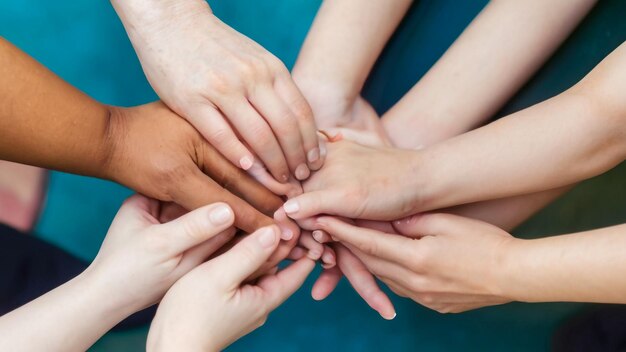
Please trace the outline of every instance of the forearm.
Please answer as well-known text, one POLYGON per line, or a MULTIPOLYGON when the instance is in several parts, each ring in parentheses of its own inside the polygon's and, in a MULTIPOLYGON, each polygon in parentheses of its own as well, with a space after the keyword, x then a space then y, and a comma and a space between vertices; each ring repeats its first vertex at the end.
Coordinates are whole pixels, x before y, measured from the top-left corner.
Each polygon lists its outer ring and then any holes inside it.
POLYGON ((106 177, 104 166, 107 162, 108 152, 106 143, 109 112, 107 107, 95 101, 65 82, 33 59, 5 40, 0 38, 0 159, 91 176, 106 177))
POLYGON ((373 0, 364 2, 359 0, 337 0, 323 2, 300 52, 293 71, 294 80, 309 99, 325 99, 329 94, 334 99, 342 99, 353 102, 359 94, 368 75, 383 48, 411 4, 413 0, 373 0))
POLYGON ((498 275, 502 292, 505 296, 518 301, 536 302, 564 301, 610 303, 626 304, 626 281, 623 274, 626 269, 626 224, 612 227, 574 234, 550 237, 533 240, 518 240, 511 245, 506 253, 507 258, 498 275))
POLYGON ((27 304, 5 315, 0 318, 0 349, 4 351, 85 351, 103 335, 132 312, 122 309, 114 303, 116 298, 104 293, 108 292, 108 288, 84 273, 65 284, 27 304))
POLYGON ((383 122, 394 143, 398 146, 408 148, 429 145, 467 131, 479 125, 503 106, 555 50, 593 6, 597 0, 566 0, 548 1, 535 0, 531 1, 491 1, 441 58, 419 82, 383 117, 383 122))
POLYGON ((626 83, 626 46, 620 46, 577 85, 561 95, 475 130, 415 153, 413 169, 416 175, 413 184, 416 211, 433 209, 491 199, 496 199, 563 187, 600 174, 614 167, 626 157, 626 103, 622 96, 626 83))
POLYGON ((511 197, 484 201, 476 203, 465 204, 440 210, 444 212, 487 222, 508 232, 514 229, 537 212, 571 189, 571 185, 561 188, 534 193, 511 197))

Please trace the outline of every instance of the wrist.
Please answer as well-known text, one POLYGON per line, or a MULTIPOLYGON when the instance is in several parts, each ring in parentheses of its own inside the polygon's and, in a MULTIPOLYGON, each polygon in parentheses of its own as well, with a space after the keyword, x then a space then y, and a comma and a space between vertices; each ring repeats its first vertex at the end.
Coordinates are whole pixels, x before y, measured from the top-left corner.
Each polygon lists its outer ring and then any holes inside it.
POLYGON ((122 183, 123 178, 120 174, 121 169, 119 157, 123 154, 118 151, 122 149, 124 128, 121 128, 129 108, 113 106, 107 106, 108 111, 105 132, 101 142, 101 147, 100 149, 103 154, 100 159, 103 162, 100 168, 101 174, 97 177, 120 183, 122 183))
POLYGON ((107 331, 132 314, 139 310, 132 307, 132 302, 125 302, 122 294, 116 291, 110 283, 102 279, 106 277, 95 271, 92 264, 86 270, 74 279, 79 290, 84 297, 89 297, 90 302, 89 309, 92 315, 97 318, 96 320, 107 326, 107 331))
POLYGON ((519 275, 526 273, 521 268, 526 259, 523 257, 528 255, 528 240, 520 239, 514 237, 510 237, 499 246, 496 254, 495 252, 496 257, 491 269, 494 274, 490 278, 491 281, 488 286, 492 294, 510 301, 527 301, 521 293, 523 289, 519 275))
POLYGON ((111 3, 121 20, 131 40, 134 44, 136 37, 143 38, 153 32, 157 34, 167 29, 170 24, 175 25, 180 24, 181 18, 194 16, 200 13, 213 13, 207 2, 203 0, 193 0, 189 1, 179 0, 162 0, 158 1, 136 0, 111 0, 111 3))
POLYGON ((331 77, 326 77, 318 72, 304 68, 297 64, 292 71, 292 78, 310 105, 339 104, 346 107, 346 109, 352 105, 360 93, 360 89, 356 89, 350 86, 345 80, 337 76, 331 77))

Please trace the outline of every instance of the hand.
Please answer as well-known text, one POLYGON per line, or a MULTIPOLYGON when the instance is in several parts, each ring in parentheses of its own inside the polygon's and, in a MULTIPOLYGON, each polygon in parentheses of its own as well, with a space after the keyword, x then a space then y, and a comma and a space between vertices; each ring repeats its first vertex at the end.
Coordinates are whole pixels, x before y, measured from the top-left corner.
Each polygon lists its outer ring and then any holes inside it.
POLYGON ((283 207, 288 216, 299 221, 319 214, 338 215, 344 217, 377 220, 392 220, 415 213, 416 203, 419 179, 412 165, 417 163, 415 151, 409 151, 387 148, 372 148, 344 141, 328 143, 328 154, 324 167, 318 171, 308 180, 303 185, 305 193, 288 200, 283 207))
POLYGON ((273 252, 279 242, 278 229, 274 227, 265 227, 247 237, 227 252, 197 267, 178 281, 166 294, 159 307, 148 336, 148 351, 158 350, 213 351, 221 350, 239 338, 263 325, 269 313, 285 300, 300 287, 314 267, 314 261, 304 257, 278 273, 265 276, 255 283, 247 284, 243 281, 259 268, 273 252))
MULTIPOLYGON (((252 232, 262 226, 272 224, 271 214, 282 204, 282 200, 256 182, 243 171, 235 167, 225 159, 188 123, 159 102, 126 109, 113 108, 108 129, 108 137, 111 148, 108 164, 108 177, 135 190, 140 193, 167 202, 173 201, 190 210, 218 201, 223 201, 230 205, 236 214, 236 226, 248 232, 252 232)), ((300 192, 296 186, 281 186, 283 193, 300 192)))
POLYGON ((368 269, 384 282, 396 293, 442 313, 460 312, 481 307, 506 303, 512 299, 503 296, 503 291, 499 284, 501 282, 500 271, 505 264, 509 247, 515 239, 507 233, 489 224, 448 214, 425 214, 394 222, 394 226, 400 234, 391 233, 355 226, 330 217, 320 217, 318 221, 320 228, 345 245, 366 265, 368 269))
POLYGON ((282 62, 255 42, 229 27, 212 14, 206 2, 199 1, 150 3, 141 13, 131 4, 120 1, 114 3, 125 25, 149 81, 161 99, 176 112, 187 119, 213 146, 235 165, 247 170, 253 166, 256 154, 277 181, 287 182, 291 172, 300 180, 308 178, 310 170, 317 170, 322 164, 314 120, 309 106, 292 80, 289 72, 282 62))
POLYGON ((372 106, 362 97, 349 98, 340 89, 321 82, 307 80, 299 77, 294 73, 294 79, 311 106, 318 128, 333 135, 341 134, 346 139, 360 144, 372 146, 392 146, 382 125, 382 121, 372 106))
POLYGON ((115 218, 97 256, 85 273, 99 279, 110 293, 112 299, 121 299, 129 314, 149 306, 159 301, 170 286, 186 273, 198 265, 234 237, 235 230, 231 227, 235 218, 233 212, 225 203, 217 203, 205 206, 188 213, 177 205, 163 203, 137 194, 125 201, 115 218))

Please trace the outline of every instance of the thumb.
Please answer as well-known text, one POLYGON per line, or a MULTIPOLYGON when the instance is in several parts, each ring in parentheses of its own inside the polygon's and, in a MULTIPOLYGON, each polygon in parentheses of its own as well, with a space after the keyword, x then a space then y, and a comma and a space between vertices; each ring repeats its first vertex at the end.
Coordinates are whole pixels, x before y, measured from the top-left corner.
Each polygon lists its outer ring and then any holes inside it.
POLYGON ((172 244, 169 247, 173 254, 179 254, 219 234, 231 226, 234 221, 234 217, 232 209, 226 203, 214 203, 194 210, 170 222, 159 225, 161 236, 166 236, 168 243, 172 244))
POLYGON ((343 200, 338 196, 339 192, 327 191, 314 191, 302 194, 288 200, 283 206, 285 213, 291 218, 295 220, 299 220, 322 214, 346 216, 350 216, 350 214, 343 214, 345 211, 345 200, 343 200))
POLYGON ((275 250, 279 242, 279 229, 275 226, 268 226, 260 229, 249 235, 229 250, 212 261, 213 268, 220 271, 219 283, 230 289, 235 289, 244 281, 261 267, 265 263, 275 250))

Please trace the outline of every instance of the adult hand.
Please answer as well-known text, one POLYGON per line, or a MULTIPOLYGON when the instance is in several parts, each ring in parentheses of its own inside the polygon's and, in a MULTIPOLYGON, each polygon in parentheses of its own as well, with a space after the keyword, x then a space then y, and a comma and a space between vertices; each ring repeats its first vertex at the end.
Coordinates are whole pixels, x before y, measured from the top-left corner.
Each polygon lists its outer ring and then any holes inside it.
POLYGON ((96 279, 117 303, 116 307, 123 307, 128 315, 158 302, 174 282, 202 262, 234 237, 235 231, 233 227, 234 215, 232 209, 222 202, 205 206, 188 213, 175 204, 167 204, 139 195, 134 195, 125 201, 110 227, 106 237, 97 256, 85 273, 96 279))
POLYGON ((409 298, 427 307, 443 313, 464 311, 481 307, 505 303, 512 300, 504 296, 502 288, 498 285, 503 281, 499 274, 506 263, 508 250, 515 239, 507 233, 489 224, 448 214, 425 214, 394 222, 394 226, 400 234, 386 232, 352 225, 330 217, 319 217, 318 222, 320 227, 351 250, 370 270, 396 293, 409 298))
MULTIPOLYGON (((157 102, 146 105, 124 109, 113 108, 107 132, 110 148, 107 172, 109 178, 148 196, 164 201, 173 201, 188 209, 194 209, 204 205, 219 201, 225 202, 231 206, 236 216, 236 226, 247 232, 252 232, 258 228, 274 223, 270 217, 282 203, 281 199, 255 181, 243 171, 235 167, 217 152, 191 125, 167 108, 163 103, 157 102)), ((280 190, 284 193, 299 192, 298 187, 282 185, 280 190)), ((294 233, 298 232, 293 225, 290 229, 294 233)))
POLYGON ((300 287, 315 265, 314 261, 306 257, 297 261, 278 273, 265 276, 253 284, 246 284, 245 280, 262 265, 273 252, 279 241, 278 229, 274 227, 265 227, 250 235, 227 252, 199 266, 180 279, 167 293, 161 302, 148 336, 148 351, 192 350, 213 351, 221 350, 239 338, 263 325, 271 311, 275 309, 300 287))
POLYGON ((125 26, 148 79, 160 98, 177 113, 184 117, 217 149, 230 161, 245 170, 253 168, 256 154, 277 181, 287 182, 292 172, 300 180, 308 178, 310 170, 316 170, 323 164, 314 122, 310 107, 292 80, 289 72, 281 61, 256 43, 228 26, 215 17, 205 0, 152 2, 126 1, 112 1, 125 26))
POLYGON ((288 200, 283 207, 288 216, 299 221, 319 214, 338 215, 343 217, 376 220, 392 220, 415 213, 414 208, 417 204, 419 178, 413 165, 419 164, 415 152, 389 148, 374 148, 343 141, 328 143, 328 154, 324 167, 312 175, 310 179, 303 183, 305 193, 288 200))

